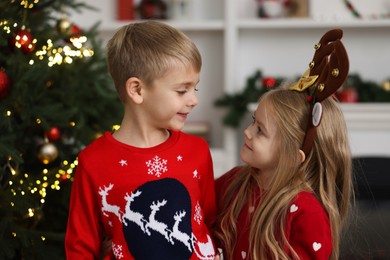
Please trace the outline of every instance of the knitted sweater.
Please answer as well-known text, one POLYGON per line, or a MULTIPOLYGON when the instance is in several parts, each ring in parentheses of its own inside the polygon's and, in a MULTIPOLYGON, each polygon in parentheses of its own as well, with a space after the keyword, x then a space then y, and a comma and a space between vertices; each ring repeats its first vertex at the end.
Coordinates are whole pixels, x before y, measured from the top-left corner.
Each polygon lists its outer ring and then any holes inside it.
MULTIPOLYGON (((332 249, 332 244, 331 231, 329 219, 327 214, 318 200, 311 192, 300 192, 291 202, 288 209, 285 231, 286 237, 291 246, 299 256, 301 260, 329 259, 332 249)), ((252 205, 248 202, 241 211, 238 217, 237 224, 238 236, 236 246, 234 250, 234 260, 245 259, 251 259, 249 256, 249 238, 251 221, 252 221, 251 215, 254 211, 257 205, 252 205)), ((216 180, 217 207, 219 212, 219 205, 223 198, 223 194, 230 182, 233 175, 237 173, 241 168, 235 167, 227 173, 216 180)), ((258 202, 260 198, 258 193, 253 201, 258 202)))
POLYGON ((211 155, 207 144, 203 139, 180 132, 171 131, 171 137, 162 144, 149 148, 137 148, 122 143, 114 139, 111 133, 106 133, 83 150, 80 154, 71 193, 70 208, 65 243, 67 259, 100 259, 102 241, 106 235, 112 242, 112 252, 104 259, 213 259, 215 254, 214 245, 207 226, 214 220, 216 212, 213 169, 211 155))

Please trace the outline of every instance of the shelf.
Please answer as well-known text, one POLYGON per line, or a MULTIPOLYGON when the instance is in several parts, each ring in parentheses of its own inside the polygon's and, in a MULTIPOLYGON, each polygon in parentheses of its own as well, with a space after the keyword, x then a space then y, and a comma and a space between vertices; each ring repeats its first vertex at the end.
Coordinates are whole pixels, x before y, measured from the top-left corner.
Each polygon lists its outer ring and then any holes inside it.
POLYGON ((308 18, 281 18, 279 19, 243 19, 238 21, 238 27, 241 29, 305 29, 314 28, 312 29, 331 28, 367 28, 390 27, 390 19, 374 20, 359 20, 331 21, 319 21, 308 18))
MULTIPOLYGON (((158 20, 164 22, 172 26, 184 31, 222 31, 224 28, 224 22, 221 20, 158 20)), ((130 23, 138 22, 141 20, 130 20, 126 21, 119 21, 105 22, 101 24, 100 29, 103 32, 109 32, 114 31, 121 27, 130 23)))
MULTIPOLYGON (((390 27, 390 19, 374 20, 363 20, 335 21, 318 21, 308 18, 281 18, 279 19, 244 19, 238 20, 237 25, 238 29, 303 29, 342 28, 383 28, 390 27)), ((224 30, 225 24, 223 20, 158 20, 184 31, 220 31, 224 30)), ((101 31, 105 32, 109 31, 113 31, 124 25, 134 22, 139 22, 139 20, 131 20, 127 21, 107 21, 102 23, 100 27, 101 31)))

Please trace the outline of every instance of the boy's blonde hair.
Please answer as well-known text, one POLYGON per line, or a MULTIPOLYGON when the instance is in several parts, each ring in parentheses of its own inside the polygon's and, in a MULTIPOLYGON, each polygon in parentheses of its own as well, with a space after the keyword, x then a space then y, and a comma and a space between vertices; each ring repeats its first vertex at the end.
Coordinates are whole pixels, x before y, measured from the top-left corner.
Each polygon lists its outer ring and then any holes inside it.
POLYGON ((107 54, 108 68, 120 98, 123 102, 125 95, 125 85, 127 80, 131 77, 136 77, 143 81, 148 86, 152 84, 154 80, 164 75, 173 65, 179 62, 186 66, 192 66, 198 72, 200 72, 202 63, 201 56, 199 51, 194 43, 182 32, 168 25, 161 22, 149 20, 144 22, 132 23, 119 29, 109 41, 107 45, 107 54))
MULTIPOLYGON (((321 123, 317 129, 317 133, 311 150, 302 164, 297 164, 297 155, 303 140, 308 122, 310 111, 306 93, 280 89, 276 89, 266 93, 261 97, 260 102, 264 102, 270 114, 275 120, 278 131, 276 136, 279 162, 268 190, 261 195, 261 202, 255 211, 251 222, 250 241, 250 259, 290 259, 284 249, 289 248, 294 260, 300 258, 289 245, 285 235, 286 215, 292 199, 301 191, 311 191, 319 200, 328 214, 330 221, 332 235, 333 249, 331 259, 338 259, 342 223, 345 221, 353 194, 352 183, 352 162, 345 120, 339 107, 331 97, 322 101, 323 115, 321 123)), ((261 187, 261 182, 255 169, 248 166, 235 176, 229 187, 224 192, 221 213, 216 222, 217 228, 216 237, 226 246, 224 254, 228 259, 232 259, 232 254, 236 242, 237 232, 236 220, 246 201, 251 198, 251 187, 256 186, 261 187)))

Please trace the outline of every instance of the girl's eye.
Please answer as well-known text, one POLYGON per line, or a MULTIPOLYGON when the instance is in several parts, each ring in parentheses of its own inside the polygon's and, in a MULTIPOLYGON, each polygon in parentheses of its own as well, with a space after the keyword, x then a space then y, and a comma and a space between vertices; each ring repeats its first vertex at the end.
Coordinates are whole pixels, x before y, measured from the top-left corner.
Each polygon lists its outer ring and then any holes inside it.
POLYGON ((185 95, 183 94, 187 93, 187 90, 180 90, 176 92, 180 95, 185 95))
POLYGON ((252 125, 255 124, 256 120, 254 115, 252 115, 252 125))
MULTIPOLYGON (((257 128, 257 132, 255 132, 259 135, 262 134, 262 130, 258 125, 257 128)), ((253 119, 252 124, 253 125, 255 125, 256 121, 256 119, 254 115, 252 115, 252 121, 253 119)))

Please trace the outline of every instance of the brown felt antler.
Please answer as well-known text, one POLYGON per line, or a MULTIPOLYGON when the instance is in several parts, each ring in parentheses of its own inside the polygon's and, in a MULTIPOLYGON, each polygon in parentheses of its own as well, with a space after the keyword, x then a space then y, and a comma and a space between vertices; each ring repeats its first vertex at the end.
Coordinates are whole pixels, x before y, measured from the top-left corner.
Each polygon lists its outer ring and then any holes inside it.
POLYGON ((341 41, 344 32, 340 29, 334 29, 325 33, 320 40, 315 46, 315 53, 312 60, 309 65, 309 68, 297 83, 292 86, 289 90, 304 91, 308 91, 308 100, 310 103, 311 115, 308 124, 305 137, 303 142, 302 149, 307 156, 310 151, 311 147, 316 134, 316 128, 320 123, 322 115, 322 106, 320 102, 332 95, 341 87, 347 77, 349 69, 349 62, 347 53, 341 41))

